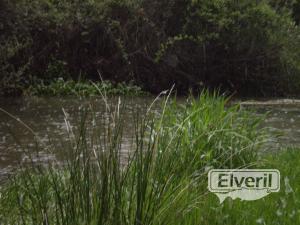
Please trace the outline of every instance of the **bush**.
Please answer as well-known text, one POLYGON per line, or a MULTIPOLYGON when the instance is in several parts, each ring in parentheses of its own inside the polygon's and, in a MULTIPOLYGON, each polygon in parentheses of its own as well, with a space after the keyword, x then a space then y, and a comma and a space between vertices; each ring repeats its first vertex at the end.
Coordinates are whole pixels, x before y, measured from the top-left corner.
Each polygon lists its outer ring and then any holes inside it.
POLYGON ((6 54, 1 54, 0 63, 3 79, 1 83, 3 93, 20 86, 20 89, 37 79, 55 79, 64 75, 75 80, 79 77, 87 79, 98 80, 99 71, 104 79, 120 82, 133 80, 144 89, 155 93, 167 88, 175 83, 178 93, 185 93, 191 88, 197 90, 203 86, 216 87, 245 95, 285 95, 299 92, 299 82, 299 29, 294 20, 298 21, 297 16, 297 3, 283 1, 221 0, 185 0, 181 1, 169 0, 158 1, 142 0, 116 0, 74 1, 36 0, 7 1, 1 0, 0 33, 1 50, 6 54), (60 68, 64 72, 48 71, 53 67, 60 68), (61 66, 56 67, 58 61, 61 66))
MULTIPOLYGON (((239 93, 252 95, 258 93, 263 95, 269 93, 282 94, 287 93, 292 90, 297 90, 299 87, 291 87, 295 80, 299 80, 299 59, 300 53, 298 44, 299 38, 299 30, 292 20, 288 11, 278 11, 265 1, 229 1, 215 0, 211 1, 197 0, 189 3, 180 10, 181 14, 174 14, 173 17, 185 18, 185 22, 183 23, 179 32, 169 38, 158 52, 158 59, 167 61, 176 55, 177 67, 192 77, 192 84, 203 83, 214 88, 220 86, 226 90, 236 91, 239 93)), ((172 27, 171 23, 168 27, 172 27)))

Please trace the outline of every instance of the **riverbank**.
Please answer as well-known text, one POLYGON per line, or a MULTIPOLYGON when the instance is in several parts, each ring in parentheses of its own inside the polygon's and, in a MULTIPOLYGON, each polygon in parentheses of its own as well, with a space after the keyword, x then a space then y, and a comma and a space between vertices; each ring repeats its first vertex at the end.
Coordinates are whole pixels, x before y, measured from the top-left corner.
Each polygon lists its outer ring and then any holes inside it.
MULTIPOLYGON (((168 217, 162 222, 153 219, 148 222, 144 222, 141 224, 165 224, 192 225, 200 223, 206 225, 252 225, 256 224, 281 225, 294 225, 300 222, 300 209, 299 205, 300 199, 300 186, 298 181, 300 178, 300 171, 299 167, 300 157, 300 149, 286 149, 274 154, 266 154, 262 156, 255 167, 268 169, 275 168, 279 170, 281 174, 281 188, 279 193, 272 193, 265 198, 254 201, 241 201, 240 199, 232 200, 228 198, 220 205, 219 200, 214 194, 206 192, 204 184, 201 191, 188 189, 199 194, 190 193, 179 196, 174 194, 172 198, 175 202, 175 206, 170 203, 158 202, 166 208, 171 207, 174 211, 169 213, 168 217), (176 197, 180 197, 180 201, 187 201, 183 203, 176 202, 176 197), (192 195, 195 199, 188 198, 188 195, 192 195), (183 204, 183 209, 179 206, 183 204)), ((23 209, 18 208, 24 206, 24 200, 28 200, 26 208, 33 210, 23 214, 27 221, 44 221, 41 214, 42 207, 48 212, 51 203, 49 202, 44 205, 38 205, 34 209, 32 204, 41 201, 49 201, 51 197, 48 192, 49 188, 57 182, 57 185, 67 185, 61 183, 62 179, 67 179, 57 174, 43 174, 44 178, 38 175, 29 176, 32 180, 28 183, 23 184, 24 180, 18 177, 8 189, 2 186, 1 190, 0 207, 1 211, 0 216, 0 221, 3 222, 11 221, 20 222, 23 209), (31 182, 35 182, 33 187, 28 186, 31 182), (21 201, 18 207, 16 201, 21 201), (38 199, 42 197, 47 199, 38 199), (43 194, 39 192, 47 192, 43 194), (9 188, 16 188, 14 190, 9 188)), ((77 224, 98 224, 95 222, 87 223, 84 219, 79 223, 68 216, 64 214, 59 214, 56 221, 65 221, 60 224, 67 224, 68 219, 77 224)), ((60 202, 61 207, 66 207, 65 202, 60 202)), ((58 202, 54 202, 55 207, 59 207, 59 198, 58 202)), ((90 205, 92 213, 96 206, 90 205)), ((62 186, 58 186, 56 191, 61 191, 62 186)), ((49 218, 49 224, 58 224, 56 223, 50 223, 54 220, 49 218)), ((125 222, 121 224, 134 224, 125 222)), ((25 178, 30 178, 27 173, 25 178)), ((102 191, 99 190, 99 198, 102 191)), ((202 179, 207 179, 204 175, 202 179)), ((110 224, 115 224, 115 221, 110 224)))
POLYGON ((280 3, 276 0, 262 1, 244 0, 242 3, 238 1, 218 0, 176 1, 145 0, 61 1, 45 0, 1 1, 0 6, 0 70, 0 94, 9 95, 21 94, 34 80, 53 81, 61 76, 65 79, 100 81, 99 73, 104 80, 116 83, 133 81, 145 91, 156 94, 175 85, 176 91, 181 94, 188 94, 190 90, 197 91, 204 88, 218 89, 222 92, 233 93, 239 96, 266 97, 299 96, 300 88, 300 75, 299 18, 298 13, 300 5, 297 1, 280 3))
POLYGON ((84 81, 64 80, 63 78, 59 78, 49 82, 42 82, 44 81, 37 82, 31 85, 24 91, 23 95, 36 96, 52 96, 50 97, 59 96, 61 97, 72 96, 90 97, 95 96, 145 96, 149 94, 145 92, 139 87, 131 82, 132 83, 126 83, 124 82, 115 84, 109 81, 94 82, 92 81, 84 81))
POLYGON ((178 224, 191 225, 200 223, 207 224, 277 224, 277 221, 284 221, 278 224, 292 224, 299 219, 298 203, 299 199, 299 186, 296 179, 300 173, 295 167, 300 158, 297 149, 271 155, 260 154, 269 134, 264 130, 258 129, 261 119, 237 106, 226 106, 227 99, 205 92, 198 98, 189 97, 184 104, 175 101, 163 102, 160 112, 148 110, 144 114, 134 113, 133 140, 130 151, 124 152, 122 138, 128 132, 124 125, 126 120, 122 115, 122 103, 107 107, 102 119, 94 120, 92 107, 82 111, 80 119, 75 126, 67 125, 69 132, 68 144, 63 144, 65 158, 58 163, 55 159, 41 164, 31 163, 30 159, 36 162, 37 152, 50 152, 61 148, 59 143, 43 142, 36 136, 37 144, 28 152, 35 152, 14 178, 1 187, 0 208, 0 223, 13 224, 20 222, 34 224, 134 224, 178 224), (280 193, 273 193, 263 199, 252 202, 245 202, 227 200, 220 206, 217 197, 207 191, 207 173, 210 168, 239 168, 241 167, 279 169, 282 173, 282 189, 280 193))

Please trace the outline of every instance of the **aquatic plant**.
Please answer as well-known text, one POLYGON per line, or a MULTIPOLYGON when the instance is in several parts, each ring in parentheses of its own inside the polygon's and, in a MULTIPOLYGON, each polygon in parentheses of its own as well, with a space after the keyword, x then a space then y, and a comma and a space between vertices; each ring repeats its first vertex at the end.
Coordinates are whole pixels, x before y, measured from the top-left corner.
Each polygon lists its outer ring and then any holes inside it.
POLYGON ((137 96, 146 95, 146 92, 141 90, 143 89, 131 83, 123 83, 125 82, 114 84, 109 81, 93 82, 83 81, 65 80, 62 78, 52 80, 51 82, 46 83, 43 81, 37 82, 32 85, 24 92, 28 95, 41 96, 95 96, 100 95, 100 92, 104 92, 110 96, 137 96))

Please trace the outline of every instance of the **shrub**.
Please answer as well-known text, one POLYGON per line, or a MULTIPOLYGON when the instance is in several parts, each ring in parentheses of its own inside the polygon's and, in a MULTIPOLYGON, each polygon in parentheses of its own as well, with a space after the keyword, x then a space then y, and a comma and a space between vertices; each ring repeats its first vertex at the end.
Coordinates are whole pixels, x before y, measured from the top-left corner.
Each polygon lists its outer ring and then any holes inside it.
MULTIPOLYGON (((245 94, 250 94, 259 93, 263 95, 271 92, 279 94, 287 93, 292 89, 297 91, 298 87, 291 87, 295 80, 299 80, 298 74, 299 68, 299 48, 297 44, 299 40, 299 30, 291 18, 289 10, 277 10, 270 4, 265 1, 225 1, 215 0, 211 1, 199 0, 195 0, 188 3, 178 11, 180 14, 172 14, 173 17, 185 18, 185 22, 181 24, 181 28, 176 34, 172 34, 158 52, 158 59, 168 61, 176 55, 177 68, 192 76, 192 83, 196 85, 202 83, 212 87, 219 87, 245 94)), ((167 27, 173 27, 170 23, 167 27)))
POLYGON ((61 76, 61 72, 54 73, 48 71, 60 61, 64 67, 57 67, 74 80, 78 80, 78 76, 83 76, 87 79, 98 80, 98 71, 104 79, 119 82, 134 80, 137 84, 154 93, 170 87, 175 83, 179 93, 185 93, 191 88, 197 90, 203 86, 215 88, 216 87, 245 95, 249 94, 266 95, 283 95, 291 93, 298 93, 299 87, 299 29, 297 25, 297 3, 291 1, 213 0, 185 0, 181 1, 167 0, 160 1, 140 0, 106 0, 88 1, 23 0, 19 1, 2 1, 0 24, 1 33, 0 38, 1 47, 5 53, 1 57, 0 61, 3 74, 2 89, 17 86, 23 87, 37 79, 57 78, 61 76), (15 81, 17 85, 10 83, 6 80, 15 81))

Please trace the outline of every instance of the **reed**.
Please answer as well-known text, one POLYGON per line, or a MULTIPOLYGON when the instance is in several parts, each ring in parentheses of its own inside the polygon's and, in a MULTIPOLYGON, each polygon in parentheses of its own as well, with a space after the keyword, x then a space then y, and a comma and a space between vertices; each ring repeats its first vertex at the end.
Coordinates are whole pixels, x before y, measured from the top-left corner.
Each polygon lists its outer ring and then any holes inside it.
MULTIPOLYGON (((251 167, 257 160, 257 153, 265 139, 264 134, 258 130, 259 120, 243 110, 238 106, 227 106, 228 99, 204 92, 197 98, 190 97, 184 104, 180 104, 174 99, 166 97, 159 112, 150 109, 143 113, 136 111, 134 115, 134 134, 131 149, 127 155, 122 147, 125 131, 123 113, 124 107, 121 101, 113 107, 107 105, 103 118, 95 121, 92 127, 88 125, 90 120, 96 120, 91 109, 84 110, 75 130, 67 123, 69 128, 68 143, 63 150, 66 156, 65 161, 58 163, 54 161, 41 165, 26 166, 15 175, 11 180, 1 187, 0 210, 0 224, 106 224, 110 225, 125 224, 190 224, 187 219, 195 214, 207 196, 207 173, 210 168, 226 168, 251 167)), ((45 146, 38 143, 36 151, 45 151, 45 146)), ((57 143, 49 148, 62 148, 57 143)))

